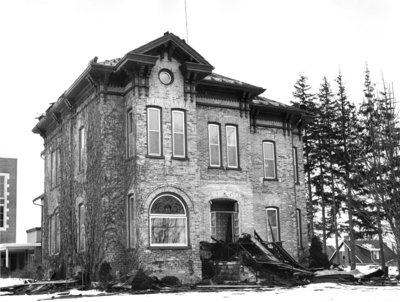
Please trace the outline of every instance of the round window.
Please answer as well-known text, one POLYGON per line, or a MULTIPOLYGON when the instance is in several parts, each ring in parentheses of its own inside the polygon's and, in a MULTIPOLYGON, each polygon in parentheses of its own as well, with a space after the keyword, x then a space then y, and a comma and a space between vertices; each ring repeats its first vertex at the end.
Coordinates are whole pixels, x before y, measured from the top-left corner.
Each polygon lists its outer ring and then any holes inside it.
POLYGON ((173 77, 172 73, 168 70, 166 69, 162 69, 159 73, 159 78, 162 84, 163 83, 164 85, 168 85, 172 83, 173 81, 173 77))

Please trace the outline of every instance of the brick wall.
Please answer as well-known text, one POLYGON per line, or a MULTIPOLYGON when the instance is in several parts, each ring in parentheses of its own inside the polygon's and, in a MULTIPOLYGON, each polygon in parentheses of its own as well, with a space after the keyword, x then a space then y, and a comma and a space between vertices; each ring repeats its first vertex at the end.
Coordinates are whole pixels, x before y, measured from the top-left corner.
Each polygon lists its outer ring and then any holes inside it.
MULTIPOLYGON (((184 79, 180 71, 180 63, 174 59, 168 60, 166 55, 152 69, 149 80, 150 88, 147 95, 145 87, 136 87, 125 94, 121 93, 124 88, 108 86, 106 92, 102 86, 86 96, 81 105, 63 119, 63 123, 46 138, 45 150, 46 166, 44 217, 43 222, 43 257, 47 267, 63 264, 73 273, 72 267, 84 266, 87 261, 109 261, 114 271, 126 272, 139 267, 159 277, 173 274, 185 282, 193 282, 201 278, 201 264, 199 252, 199 241, 211 241, 210 201, 214 199, 229 199, 238 203, 240 233, 251 233, 255 230, 266 240, 266 207, 275 206, 279 208, 280 218, 280 233, 284 246, 294 257, 298 257, 296 229, 296 208, 302 212, 303 242, 307 242, 305 215, 304 184, 302 165, 299 164, 300 184, 294 185, 293 177, 292 146, 298 146, 298 162, 302 162, 301 141, 297 135, 290 135, 281 129, 257 127, 256 132, 250 131, 249 117, 238 110, 197 105, 195 101, 185 100, 183 92, 184 79), (162 193, 171 193, 179 196, 184 203, 187 211, 188 227, 188 246, 173 248, 158 248, 150 246, 149 229, 149 210, 155 198, 162 193), (155 158, 147 155, 147 106, 156 106, 162 110, 162 156, 155 158), (172 157, 171 109, 186 110, 187 159, 179 160, 172 157), (210 122, 221 124, 222 169, 209 169, 208 126, 210 122), (272 140, 276 143, 277 181, 263 180, 262 140, 272 140), (226 169, 226 124, 237 125, 240 169, 226 169), (48 255, 48 219, 58 208, 60 213, 62 251, 57 255, 48 255), (87 244, 98 247, 100 252, 93 257, 94 250, 88 247, 83 251, 77 251, 78 231, 78 206, 82 202, 87 208, 86 231, 93 235, 87 235, 87 244), (62 179, 59 186, 54 188, 50 186, 49 156, 52 149, 62 147, 62 179), (127 249, 127 199, 132 193, 135 201, 135 226, 137 240, 133 249, 127 249), (134 117, 134 155, 128 159, 126 155, 126 113, 131 109, 134 117), (77 163, 78 159, 79 129, 82 125, 87 131, 87 146, 84 167, 80 172, 77 163), (168 86, 158 81, 158 72, 164 68, 171 70, 174 75, 174 82, 168 86)), ((214 98, 211 102, 238 106, 238 100, 231 96, 231 100, 219 100, 214 98)), ((211 101, 204 97, 197 101, 211 101)), ((279 119, 275 119, 275 125, 279 126, 279 119)))

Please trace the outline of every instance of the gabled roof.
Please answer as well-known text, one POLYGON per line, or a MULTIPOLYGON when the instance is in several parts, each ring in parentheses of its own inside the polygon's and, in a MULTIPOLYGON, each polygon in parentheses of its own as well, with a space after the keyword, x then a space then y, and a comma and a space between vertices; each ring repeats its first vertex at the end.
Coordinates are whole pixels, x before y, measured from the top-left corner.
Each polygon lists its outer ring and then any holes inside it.
POLYGON ((129 52, 129 53, 133 53, 144 54, 149 55, 158 54, 160 49, 166 48, 171 46, 175 49, 177 49, 186 54, 191 61, 199 64, 212 65, 208 61, 195 50, 185 42, 185 40, 180 38, 172 33, 166 32, 163 36, 148 43, 144 45, 129 52))
MULTIPOLYGON (((372 258, 372 254, 371 256, 372 251, 379 251, 380 249, 379 244, 379 240, 356 240, 356 248, 355 246, 357 260, 358 259, 361 263, 379 263, 380 261, 381 260, 376 260, 372 258)), ((383 252, 385 256, 385 260, 386 262, 396 258, 396 256, 394 252, 385 244, 387 243, 383 243, 383 252)), ((344 242, 350 250, 350 243, 347 239, 344 242)))

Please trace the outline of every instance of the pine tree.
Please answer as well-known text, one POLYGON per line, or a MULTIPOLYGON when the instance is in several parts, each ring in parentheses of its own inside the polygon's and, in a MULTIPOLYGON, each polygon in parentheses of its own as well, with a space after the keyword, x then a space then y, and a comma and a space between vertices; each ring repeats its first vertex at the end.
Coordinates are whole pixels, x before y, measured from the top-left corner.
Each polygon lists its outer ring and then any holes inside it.
MULTIPOLYGON (((338 198, 345 203, 344 211, 347 209, 350 238, 351 252, 351 265, 355 267, 355 262, 353 261, 355 258, 355 233, 353 217, 354 203, 352 192, 355 186, 355 182, 351 179, 354 172, 354 166, 355 158, 358 153, 358 148, 356 131, 357 127, 357 120, 355 112, 355 105, 348 100, 346 90, 343 81, 342 75, 340 72, 335 81, 337 85, 336 104, 337 115, 336 118, 336 125, 339 131, 337 138, 336 158, 339 169, 338 176, 340 184, 339 185, 345 189, 340 191, 341 198, 338 198)), ((338 257, 338 262, 340 261, 338 257)))
MULTIPOLYGON (((314 235, 314 215, 316 203, 313 199, 312 188, 311 175, 315 168, 316 161, 315 142, 316 124, 315 119, 311 118, 306 123, 304 127, 304 133, 303 137, 304 147, 303 149, 305 161, 304 165, 304 169, 307 179, 307 213, 309 228, 309 239, 314 235)), ((293 94, 296 100, 291 104, 297 105, 302 109, 307 111, 312 115, 316 116, 318 109, 315 102, 315 98, 314 94, 310 93, 311 86, 307 83, 308 79, 305 75, 301 74, 294 86, 295 90, 293 94)))

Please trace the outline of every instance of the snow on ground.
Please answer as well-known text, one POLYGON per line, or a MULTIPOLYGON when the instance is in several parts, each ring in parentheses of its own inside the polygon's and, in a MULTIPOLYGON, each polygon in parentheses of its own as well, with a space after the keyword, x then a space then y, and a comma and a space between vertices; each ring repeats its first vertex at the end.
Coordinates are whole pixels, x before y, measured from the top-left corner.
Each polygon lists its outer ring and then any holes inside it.
MULTIPOLYGON (((120 294, 109 294, 102 292, 93 290, 89 291, 83 291, 73 290, 69 292, 69 297, 92 302, 108 302, 111 298, 113 302, 130 302, 134 299, 137 302, 156 302, 158 301, 169 302, 206 301, 222 301, 237 302, 243 302, 244 300, 255 302, 264 302, 270 299, 276 302, 293 302, 297 301, 318 302, 324 301, 341 302, 351 301, 374 302, 379 301, 392 302, 398 302, 400 299, 400 286, 362 286, 344 285, 333 283, 320 283, 292 288, 272 288, 252 289, 230 290, 221 290, 212 292, 198 291, 174 293, 138 294, 134 295, 126 293, 120 294)), ((53 294, 45 295, 1 296, 1 302, 24 302, 54 300, 66 297, 65 295, 53 294)))

